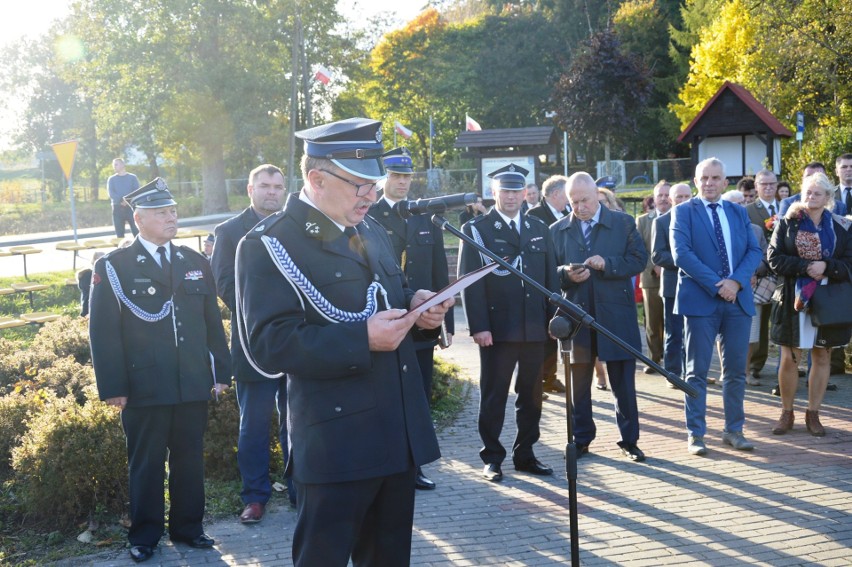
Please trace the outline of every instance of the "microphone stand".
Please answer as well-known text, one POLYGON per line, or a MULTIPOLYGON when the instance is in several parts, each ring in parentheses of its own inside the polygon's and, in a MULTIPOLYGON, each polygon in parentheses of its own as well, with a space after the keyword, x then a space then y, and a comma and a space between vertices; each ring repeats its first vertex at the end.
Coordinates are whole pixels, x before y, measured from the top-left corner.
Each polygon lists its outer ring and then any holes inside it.
POLYGON ((677 388, 693 398, 697 396, 697 390, 678 376, 668 372, 642 353, 600 324, 579 306, 564 298, 558 293, 553 293, 535 280, 518 270, 494 253, 451 225, 440 213, 434 213, 431 219, 432 223, 457 237, 491 259, 547 298, 550 303, 569 316, 574 323, 568 330, 564 328, 557 334, 564 335, 554 337, 560 340, 566 387, 566 408, 568 441, 565 448, 566 468, 569 492, 569 525, 571 545, 571 566, 579 565, 577 493, 577 453, 573 430, 573 387, 570 367, 569 354, 571 341, 582 326, 595 330, 652 368, 677 388))

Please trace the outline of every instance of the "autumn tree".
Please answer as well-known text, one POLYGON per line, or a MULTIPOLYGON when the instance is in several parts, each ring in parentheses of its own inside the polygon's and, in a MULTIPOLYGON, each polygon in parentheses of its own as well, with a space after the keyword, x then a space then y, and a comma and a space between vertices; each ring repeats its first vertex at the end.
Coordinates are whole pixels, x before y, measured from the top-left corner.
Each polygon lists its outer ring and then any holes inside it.
POLYGON ((626 145, 637 135, 641 115, 646 109, 652 89, 649 71, 637 57, 623 52, 615 33, 604 31, 594 35, 584 44, 582 52, 576 55, 571 65, 561 76, 551 94, 551 106, 556 112, 556 123, 567 132, 572 140, 604 146, 608 168, 612 144, 626 145))

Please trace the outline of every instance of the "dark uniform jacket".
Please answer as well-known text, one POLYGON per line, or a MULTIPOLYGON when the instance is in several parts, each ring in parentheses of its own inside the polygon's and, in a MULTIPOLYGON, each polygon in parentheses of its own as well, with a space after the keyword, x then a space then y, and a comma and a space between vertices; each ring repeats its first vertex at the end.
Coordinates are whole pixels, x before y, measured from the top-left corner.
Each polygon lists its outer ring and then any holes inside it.
POLYGON ((259 221, 258 217, 252 208, 248 207, 238 215, 222 223, 215 228, 215 246, 211 265, 215 276, 218 293, 231 312, 231 352, 233 364, 234 379, 241 381, 261 381, 269 379, 259 373, 248 363, 240 343, 237 330, 235 299, 235 285, 234 266, 237 247, 240 241, 259 221))
POLYGON ((90 299, 90 344, 100 399, 128 396, 128 407, 166 405, 209 400, 214 383, 230 384, 231 364, 217 300, 215 283, 209 263, 202 255, 185 246, 171 245, 172 278, 169 282, 166 273, 137 239, 129 247, 113 251, 96 262, 90 299), (114 268, 121 288, 128 301, 147 313, 159 313, 174 291, 174 320, 170 313, 155 323, 143 320, 117 299, 107 274, 107 262, 114 268))
MULTIPOLYGON (((393 210, 385 199, 381 199, 371 207, 369 214, 385 228, 394 250, 395 256, 403 270, 409 288, 415 291, 421 289, 437 291, 449 285, 448 267, 441 229, 432 223, 430 215, 415 215, 406 220, 401 218, 397 212, 393 210)), ((452 309, 445 315, 445 324, 448 333, 454 334, 454 318, 452 309)), ((416 341, 418 349, 435 346, 436 340, 416 341)))
MULTIPOLYGON (((471 335, 485 331, 490 331, 495 342, 535 342, 547 340, 548 321, 553 311, 546 297, 536 290, 525 287, 520 279, 512 274, 501 276, 491 273, 470 286, 463 291, 464 306, 471 335)), ((552 292, 558 292, 555 259, 549 231, 545 223, 536 217, 520 215, 521 235, 511 229, 497 210, 493 209, 488 214, 477 217, 463 226, 464 233, 472 237, 474 227, 478 231, 486 248, 511 262, 520 255, 523 272, 552 292)), ((458 272, 460 276, 484 266, 480 253, 471 246, 462 243, 461 247, 458 272)))
MULTIPOLYGON (((775 344, 797 347, 800 343, 798 312, 794 310, 795 294, 795 285, 797 277, 805 277, 809 261, 798 256, 796 245, 796 238, 799 230, 800 218, 797 214, 794 218, 781 218, 773 235, 767 251, 768 262, 771 270, 783 279, 774 293, 770 314, 770 337, 775 344)), ((848 268, 852 268, 852 235, 848 232, 849 222, 842 217, 835 217, 833 224, 836 242, 834 250, 830 258, 824 259, 827 265, 824 273, 831 283, 850 280, 848 268)), ((848 326, 818 327, 815 345, 822 348, 846 345, 852 335, 852 327, 848 326)))
POLYGON ((537 205, 529 209, 526 214, 530 216, 534 216, 540 218, 548 227, 558 220, 555 216, 547 202, 543 200, 537 205))
MULTIPOLYGON (((290 451, 288 474, 301 483, 334 483, 388 476, 437 459, 440 455, 411 337, 406 338, 394 352, 370 352, 366 321, 330 322, 317 307, 289 283, 270 256, 265 245, 283 245, 296 268, 317 291, 311 297, 318 302, 323 298, 334 307, 347 312, 360 312, 366 307, 368 286, 375 281, 382 285, 393 308, 407 308, 414 292, 409 289, 382 227, 368 216, 358 227, 366 252, 367 260, 351 249, 348 238, 321 212, 291 194, 283 210, 260 223, 243 240, 237 252, 238 301, 246 338, 253 358, 267 373, 287 372, 290 451)), ((379 308, 384 309, 380 293, 379 308)))
MULTIPOLYGON (((604 327, 615 333, 622 339, 638 350, 641 346, 634 292, 631 278, 643 270, 647 261, 647 252, 632 217, 626 214, 601 207, 599 221, 593 226, 591 234, 591 249, 586 248, 581 221, 572 214, 562 219, 551 227, 556 257, 559 264, 559 275, 564 297, 587 311, 604 327), (590 270, 591 277, 582 283, 575 283, 570 280, 567 272, 569 263, 582 263, 592 255, 600 255, 606 261, 605 270, 590 270)), ((572 363, 591 363, 591 335, 588 328, 582 328, 573 341, 572 363)), ((626 360, 632 358, 630 354, 598 333, 597 338, 597 354, 601 361, 626 360)))
POLYGON ((673 258, 670 246, 669 233, 672 216, 669 211, 665 214, 657 216, 653 221, 652 234, 652 243, 651 258, 654 264, 662 268, 662 276, 660 280, 660 296, 667 298, 674 298, 676 294, 678 271, 673 258))

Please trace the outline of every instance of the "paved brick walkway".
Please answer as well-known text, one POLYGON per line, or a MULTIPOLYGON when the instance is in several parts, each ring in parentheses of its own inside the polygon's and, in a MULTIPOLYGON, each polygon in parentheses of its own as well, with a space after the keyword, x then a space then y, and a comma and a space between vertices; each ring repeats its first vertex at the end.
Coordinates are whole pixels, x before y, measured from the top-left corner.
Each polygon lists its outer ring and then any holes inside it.
MULTIPOLYGON (((638 404, 642 416, 640 445, 649 458, 642 464, 629 463, 619 452, 609 392, 594 391, 598 438, 579 464, 579 546, 582 565, 697 565, 720 566, 852 565, 852 377, 833 377, 841 390, 827 393, 821 416, 829 434, 821 439, 810 436, 804 428, 804 380, 798 398, 795 430, 784 437, 770 434, 779 413, 779 401, 769 393, 771 380, 764 376, 764 386, 746 389, 746 435, 758 446, 753 453, 737 452, 721 443, 721 387, 712 385, 708 397, 708 456, 698 457, 687 455, 681 394, 666 387, 664 379, 637 373, 638 404)), ((546 479, 515 472, 508 462, 503 483, 494 484, 480 478, 479 441, 476 429, 478 392, 474 378, 464 410, 454 425, 440 432, 443 459, 424 468, 439 487, 432 493, 418 493, 411 564, 421 566, 545 566, 570 564, 568 492, 562 455, 566 440, 564 403, 553 394, 545 403, 537 456, 559 473, 546 479)), ((282 504, 272 509, 262 523, 249 528, 229 519, 208 526, 207 532, 218 541, 214 550, 198 551, 163 541, 151 565, 290 565, 290 547, 295 513, 282 504)), ((469 337, 459 337, 455 346, 441 354, 476 377, 479 356, 469 337)), ((131 564, 126 551, 103 554, 64 563, 105 566, 131 564)), ((503 440, 510 445, 514 431, 510 396, 503 440)))

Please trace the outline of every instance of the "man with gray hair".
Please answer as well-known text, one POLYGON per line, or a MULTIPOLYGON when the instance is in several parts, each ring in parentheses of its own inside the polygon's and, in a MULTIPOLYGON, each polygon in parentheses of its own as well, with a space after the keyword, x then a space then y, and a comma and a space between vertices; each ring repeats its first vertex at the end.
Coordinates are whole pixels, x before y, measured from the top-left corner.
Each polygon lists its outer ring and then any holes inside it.
POLYGON ((751 450, 755 447, 743 436, 745 373, 750 325, 754 310, 751 277, 760 262, 761 252, 750 226, 747 213, 742 206, 721 200, 721 193, 727 185, 723 163, 716 158, 709 158, 697 164, 694 182, 699 192, 698 196, 673 208, 670 238, 674 262, 680 270, 674 312, 685 317, 686 379, 699 393, 695 398, 685 397, 686 424, 688 431, 688 451, 694 455, 705 455, 707 377, 716 337, 720 337, 722 350, 723 392, 725 423, 722 441, 738 450, 751 450))
MULTIPOLYGON (((660 294, 662 268, 653 264, 649 255, 649 259, 645 268, 640 275, 640 287, 643 291, 644 324, 649 357, 655 362, 659 363, 663 357, 664 335, 664 313, 663 304, 660 294)), ((655 208, 647 213, 639 216, 636 220, 637 228, 648 251, 652 250, 653 245, 652 236, 652 229, 653 221, 661 215, 667 213, 671 207, 669 196, 671 184, 665 180, 660 180, 653 189, 653 195, 655 208)), ((643 371, 647 374, 655 373, 651 367, 646 366, 643 371)))

